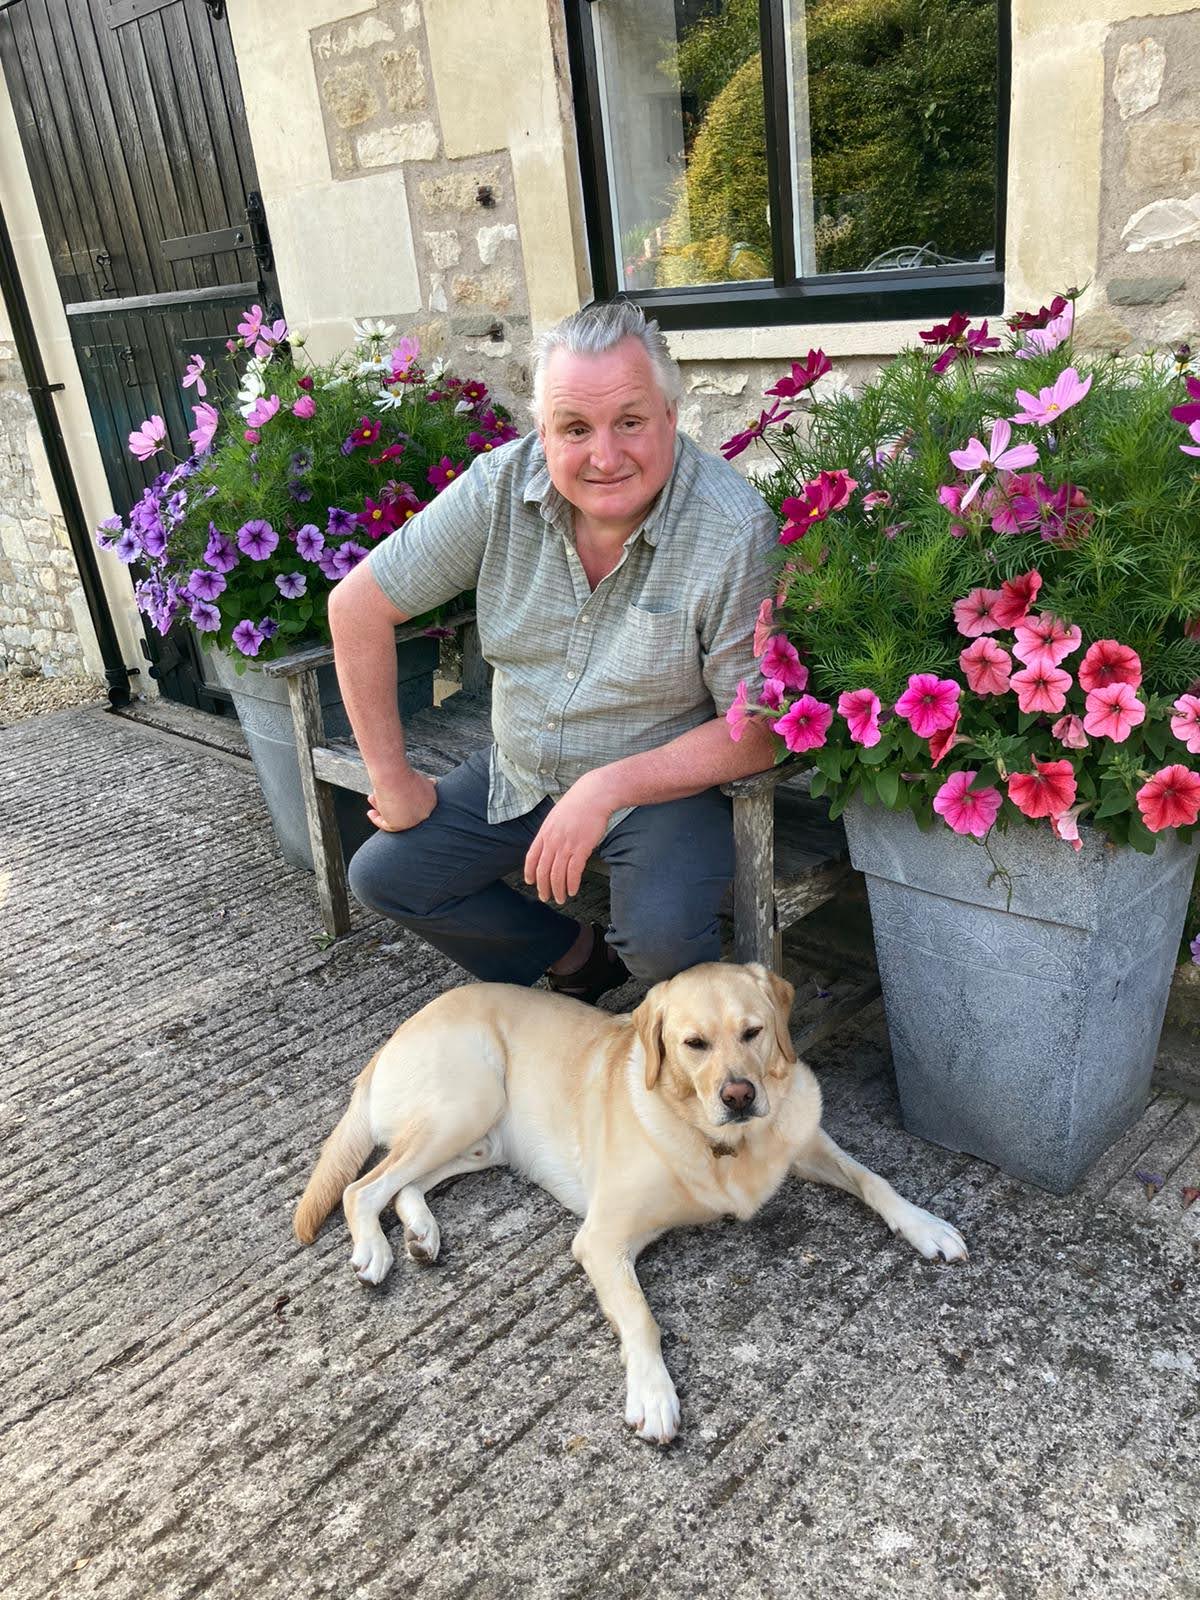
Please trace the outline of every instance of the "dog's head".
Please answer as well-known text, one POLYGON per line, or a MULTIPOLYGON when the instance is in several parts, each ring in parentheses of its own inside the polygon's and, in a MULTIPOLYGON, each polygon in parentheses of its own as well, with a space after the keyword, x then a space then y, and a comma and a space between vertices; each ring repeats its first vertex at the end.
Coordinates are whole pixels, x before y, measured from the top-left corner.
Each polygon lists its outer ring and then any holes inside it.
POLYGON ((789 1084, 797 1060, 787 1026, 794 994, 792 985, 758 963, 735 965, 713 963, 697 966, 653 987, 632 1017, 644 1050, 646 1087, 665 1096, 680 1116, 708 1133, 732 1131, 730 1126, 768 1115, 789 1084))

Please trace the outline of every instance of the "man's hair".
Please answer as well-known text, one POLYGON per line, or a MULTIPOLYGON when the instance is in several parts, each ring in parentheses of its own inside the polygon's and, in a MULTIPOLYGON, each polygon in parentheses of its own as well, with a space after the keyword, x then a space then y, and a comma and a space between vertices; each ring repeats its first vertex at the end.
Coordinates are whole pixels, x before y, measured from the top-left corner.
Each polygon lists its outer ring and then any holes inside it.
POLYGON ((535 422, 541 422, 545 370, 552 353, 563 348, 574 354, 598 354, 608 351, 627 338, 636 338, 645 350, 665 399, 670 406, 676 405, 682 393, 682 381, 678 365, 669 351, 665 337, 655 321, 647 320, 640 306, 626 299, 594 303, 567 317, 535 338, 532 354, 532 409, 535 422))

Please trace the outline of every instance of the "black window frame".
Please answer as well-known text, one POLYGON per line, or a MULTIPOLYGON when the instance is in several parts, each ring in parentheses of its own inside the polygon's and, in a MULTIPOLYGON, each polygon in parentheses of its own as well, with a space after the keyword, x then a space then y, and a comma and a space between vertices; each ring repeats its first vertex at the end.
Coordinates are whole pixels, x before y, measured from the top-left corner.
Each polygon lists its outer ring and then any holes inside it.
POLYGON ((790 151, 790 116, 784 39, 786 0, 759 0, 773 261, 773 282, 734 282, 666 289, 623 290, 619 277, 595 45, 589 8, 606 0, 564 0, 590 266, 595 300, 621 298, 636 301, 667 330, 934 318, 955 310, 976 315, 998 315, 1004 308, 1005 206, 1011 97, 1011 0, 997 0, 997 81, 995 257, 994 263, 796 277, 790 167, 780 154, 790 151))

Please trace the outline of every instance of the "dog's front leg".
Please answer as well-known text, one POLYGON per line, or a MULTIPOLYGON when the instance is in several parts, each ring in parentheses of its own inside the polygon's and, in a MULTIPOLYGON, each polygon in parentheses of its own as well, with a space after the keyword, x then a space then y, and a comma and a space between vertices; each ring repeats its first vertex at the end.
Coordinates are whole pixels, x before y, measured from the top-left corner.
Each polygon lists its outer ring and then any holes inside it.
POLYGON ((573 1241, 573 1252, 595 1288, 602 1310, 619 1335, 627 1382, 626 1422, 646 1441, 662 1444, 670 1443, 679 1429, 680 1409, 674 1385, 662 1359, 660 1334, 637 1277, 634 1262, 649 1238, 633 1239, 606 1226, 602 1228, 586 1221, 573 1241))
POLYGON ((797 1177, 834 1186, 855 1194, 869 1207, 877 1212, 893 1232, 899 1232, 926 1259, 934 1259, 940 1255, 948 1262, 968 1258, 967 1246, 958 1231, 949 1223, 902 1198, 887 1181, 849 1156, 819 1127, 812 1137, 793 1158, 792 1173, 797 1177))

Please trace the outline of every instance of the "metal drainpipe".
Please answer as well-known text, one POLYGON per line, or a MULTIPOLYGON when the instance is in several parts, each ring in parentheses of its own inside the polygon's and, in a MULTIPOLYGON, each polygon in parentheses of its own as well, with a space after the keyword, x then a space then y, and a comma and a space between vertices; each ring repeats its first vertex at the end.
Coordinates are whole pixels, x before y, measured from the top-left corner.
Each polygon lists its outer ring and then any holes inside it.
POLYGON ((62 513, 104 665, 111 709, 130 703, 130 679, 99 572, 95 546, 86 521, 52 395, 64 389, 64 383, 50 384, 42 358, 4 212, 0 205, 0 289, 13 332, 19 358, 47 456, 62 513))

